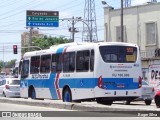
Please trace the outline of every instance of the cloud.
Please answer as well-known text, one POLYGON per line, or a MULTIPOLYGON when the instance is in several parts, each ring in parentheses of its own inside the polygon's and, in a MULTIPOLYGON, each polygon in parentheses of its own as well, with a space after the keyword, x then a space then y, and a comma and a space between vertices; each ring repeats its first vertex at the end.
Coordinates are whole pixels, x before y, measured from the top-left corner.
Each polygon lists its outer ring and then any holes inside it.
POLYGON ((132 0, 132 6, 139 5, 143 4, 147 2, 150 2, 152 0, 132 0))

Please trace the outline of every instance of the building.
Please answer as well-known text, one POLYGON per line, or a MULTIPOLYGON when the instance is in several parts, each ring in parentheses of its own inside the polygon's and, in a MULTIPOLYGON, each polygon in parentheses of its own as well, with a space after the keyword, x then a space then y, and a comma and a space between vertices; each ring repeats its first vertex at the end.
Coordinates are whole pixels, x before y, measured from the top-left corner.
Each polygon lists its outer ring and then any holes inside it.
MULTIPOLYGON (((32 37, 37 37, 41 38, 44 37, 44 34, 39 33, 39 31, 37 30, 33 30, 35 29, 31 30, 32 32, 32 34, 28 33, 30 32, 25 32, 21 34, 21 45, 23 50, 23 47, 27 47, 30 46, 30 35, 32 35, 32 37)), ((25 51, 21 50, 21 56, 23 56, 24 52, 25 51)))
MULTIPOLYGON (((124 42, 134 43, 139 45, 140 46, 142 61, 142 66, 144 69, 148 69, 149 65, 152 64, 160 64, 160 16, 160 3, 146 3, 146 4, 124 8, 123 13, 124 42)), ((105 35, 105 39, 106 41, 121 42, 121 29, 120 25, 121 21, 121 9, 115 9, 111 7, 104 7, 104 15, 105 35)))

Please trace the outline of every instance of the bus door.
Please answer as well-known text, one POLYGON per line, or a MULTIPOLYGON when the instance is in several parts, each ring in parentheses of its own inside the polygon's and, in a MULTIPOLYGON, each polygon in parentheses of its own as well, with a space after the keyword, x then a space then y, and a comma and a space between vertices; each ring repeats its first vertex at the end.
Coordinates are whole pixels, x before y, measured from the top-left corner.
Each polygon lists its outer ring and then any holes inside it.
POLYGON ((28 82, 25 80, 28 78, 29 74, 29 59, 24 59, 22 63, 21 70, 21 77, 20 81, 21 79, 20 84, 20 91, 21 97, 28 97, 28 82))
POLYGON ((76 60, 76 79, 77 79, 75 83, 76 93, 76 99, 78 99, 93 98, 94 96, 94 50, 86 50, 82 51, 77 51, 76 60))

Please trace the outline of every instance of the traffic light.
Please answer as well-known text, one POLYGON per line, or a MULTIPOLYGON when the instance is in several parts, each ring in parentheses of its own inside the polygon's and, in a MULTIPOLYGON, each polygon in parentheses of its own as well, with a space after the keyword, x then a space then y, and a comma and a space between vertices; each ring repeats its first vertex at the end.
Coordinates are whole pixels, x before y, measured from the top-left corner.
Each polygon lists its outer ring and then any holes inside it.
POLYGON ((18 53, 17 49, 17 45, 13 45, 13 53, 16 54, 18 53))

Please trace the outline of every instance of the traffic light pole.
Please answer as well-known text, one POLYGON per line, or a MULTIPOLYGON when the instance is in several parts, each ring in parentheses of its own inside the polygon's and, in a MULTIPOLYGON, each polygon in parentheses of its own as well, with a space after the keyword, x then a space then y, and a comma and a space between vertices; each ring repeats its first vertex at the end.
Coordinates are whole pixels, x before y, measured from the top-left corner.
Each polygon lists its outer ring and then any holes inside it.
MULTIPOLYGON (((29 37, 30 41, 29 39, 29 45, 32 46, 32 31, 33 27, 30 27, 29 37)), ((32 51, 32 47, 29 47, 29 51, 32 51)))
POLYGON ((73 21, 72 19, 72 41, 74 42, 75 30, 74 26, 75 24, 74 17, 72 17, 73 21))

